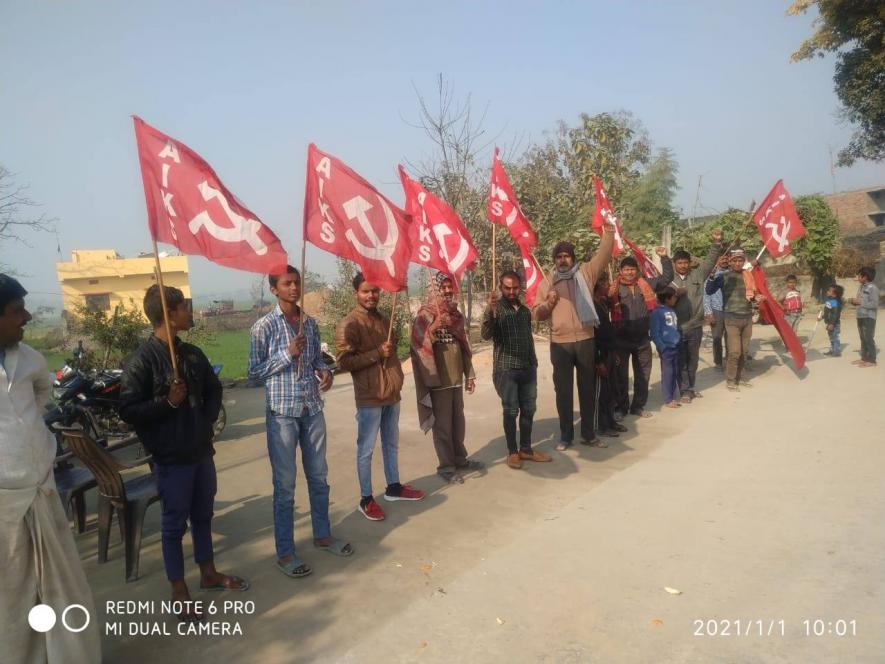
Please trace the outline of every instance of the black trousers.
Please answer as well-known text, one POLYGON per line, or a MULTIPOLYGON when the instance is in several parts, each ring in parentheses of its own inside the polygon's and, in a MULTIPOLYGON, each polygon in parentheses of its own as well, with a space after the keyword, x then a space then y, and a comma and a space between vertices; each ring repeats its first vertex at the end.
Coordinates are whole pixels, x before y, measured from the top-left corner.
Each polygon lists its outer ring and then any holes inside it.
POLYGON ((503 425, 508 452, 512 454, 517 452, 517 417, 519 428, 519 450, 531 452, 532 448, 531 440, 533 424, 533 417, 536 410, 537 392, 537 372, 535 367, 509 370, 493 374, 493 383, 502 402, 503 416, 503 425))
POLYGON ((861 346, 860 352, 861 360, 872 363, 876 363, 876 348, 874 338, 876 322, 876 318, 857 318, 857 323, 861 346))
POLYGON ((695 390, 695 383, 699 360, 699 356, 703 335, 703 326, 683 333, 679 347, 677 381, 680 393, 684 395, 695 390))
POLYGON ((636 342, 631 342, 619 339, 616 343, 616 356, 615 379, 613 385, 615 392, 615 408, 624 413, 631 412, 635 413, 644 409, 648 399, 648 390, 652 366, 652 352, 650 339, 646 339, 636 342), (633 372, 633 397, 631 402, 629 396, 629 367, 632 362, 633 372))
POLYGON ((595 338, 569 343, 550 343, 550 350, 557 409, 560 424, 561 440, 566 443, 571 443, 574 438, 574 394, 575 374, 577 374, 578 399, 581 422, 581 438, 588 441, 594 439, 595 376, 595 338))
POLYGON ((605 376, 596 373, 595 427, 596 431, 605 431, 610 429, 615 425, 614 410, 615 406, 611 386, 614 379, 614 351, 598 352, 597 360, 606 368, 605 376))

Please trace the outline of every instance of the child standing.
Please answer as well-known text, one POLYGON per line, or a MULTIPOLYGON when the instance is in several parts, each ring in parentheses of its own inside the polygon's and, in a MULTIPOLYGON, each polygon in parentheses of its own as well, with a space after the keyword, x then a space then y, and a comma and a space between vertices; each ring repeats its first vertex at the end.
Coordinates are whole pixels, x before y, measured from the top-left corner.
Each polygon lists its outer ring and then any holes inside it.
POLYGON ((826 298, 823 313, 823 319, 826 327, 830 342, 830 349, 823 354, 835 357, 841 356, 840 331, 840 323, 841 313, 844 306, 843 296, 844 292, 844 288, 839 285, 831 285, 826 292, 826 298))
POLYGON ((651 312, 651 337, 655 344, 661 359, 662 375, 661 381, 665 406, 671 408, 677 408, 681 406, 677 399, 678 383, 678 352, 681 335, 676 314, 673 308, 677 299, 676 289, 668 286, 660 290, 657 296, 660 305, 651 312))
POLYGON ((785 289, 781 294, 778 300, 784 312, 785 318, 795 332, 802 317, 802 303, 800 291, 798 289, 798 280, 796 275, 791 274, 786 277, 786 285, 785 289))
MULTIPOLYGON (((595 330, 596 348, 596 388, 595 395, 596 401, 594 429, 602 436, 617 437, 620 432, 626 432, 627 428, 615 419, 613 394, 610 383, 614 370, 614 332, 610 319, 608 292, 611 284, 608 275, 604 272, 600 274, 593 293, 594 305, 599 318, 599 325, 595 330)), ((603 442, 601 446, 608 445, 603 442)))
POLYGON ((870 267, 862 267, 858 272, 856 278, 860 285, 856 297, 851 299, 851 303, 857 306, 857 322, 861 345, 861 359, 853 362, 861 368, 876 367, 876 351, 874 338, 879 297, 879 291, 876 285, 872 283, 875 278, 876 270, 870 267))

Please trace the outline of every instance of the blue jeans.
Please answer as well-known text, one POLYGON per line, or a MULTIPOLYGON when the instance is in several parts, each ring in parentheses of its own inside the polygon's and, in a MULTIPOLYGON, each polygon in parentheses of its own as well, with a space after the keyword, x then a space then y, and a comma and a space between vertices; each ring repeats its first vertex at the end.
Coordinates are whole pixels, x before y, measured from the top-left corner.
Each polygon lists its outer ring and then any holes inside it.
POLYGON ((398 426, 400 402, 382 407, 357 407, 356 418, 358 427, 357 440, 357 467, 361 496, 366 497, 372 495, 371 465, 375 443, 380 430, 385 477, 388 485, 399 484, 398 463, 398 426))
POLYGON ((670 402, 677 398, 680 388, 678 384, 679 372, 680 349, 678 347, 659 349, 662 370, 661 383, 663 395, 663 400, 665 404, 670 402))
POLYGON ((828 330, 828 334, 830 342, 830 351, 832 355, 837 356, 841 354, 840 333, 840 324, 836 323, 832 330, 828 330))
POLYGON ((537 374, 535 366, 527 368, 507 370, 493 374, 493 382, 502 403, 503 415, 503 425, 508 453, 513 454, 517 452, 517 417, 519 424, 519 449, 528 452, 532 451, 532 437, 533 417, 536 410, 537 386, 537 374))
POLYGON ((294 498, 296 471, 296 448, 300 443, 303 467, 307 482, 314 539, 328 538, 331 534, 329 516, 329 487, 327 483, 326 440, 326 426, 323 412, 299 417, 282 416, 268 410, 266 414, 267 444, 273 479, 273 510, 275 543, 278 559, 295 554, 294 533, 294 498))
POLYGON ((187 464, 155 464, 155 477, 162 506, 161 529, 162 551, 167 578, 170 582, 184 579, 184 563, 182 541, 189 520, 195 563, 202 564, 213 560, 213 549, 211 531, 214 503, 217 486, 217 476, 213 458, 210 454, 200 462, 187 464))

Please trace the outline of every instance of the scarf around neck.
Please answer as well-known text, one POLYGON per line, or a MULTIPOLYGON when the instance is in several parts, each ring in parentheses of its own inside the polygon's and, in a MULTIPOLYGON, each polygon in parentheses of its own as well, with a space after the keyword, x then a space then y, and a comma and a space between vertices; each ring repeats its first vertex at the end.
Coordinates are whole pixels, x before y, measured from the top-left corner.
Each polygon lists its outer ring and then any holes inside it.
POLYGON ((584 275, 580 270, 580 265, 576 262, 570 269, 564 272, 557 270, 554 273, 554 284, 559 281, 564 281, 574 279, 576 283, 575 308, 582 326, 592 325, 594 328, 599 326, 600 320, 593 301, 592 293, 584 275))
POLYGON ((623 313, 620 304, 620 295, 619 290, 622 285, 627 287, 638 286, 645 302, 647 311, 651 312, 659 305, 654 291, 649 283, 642 277, 638 277, 633 280, 627 280, 622 276, 618 276, 617 280, 610 286, 609 294, 612 304, 611 312, 612 322, 623 320, 623 313))

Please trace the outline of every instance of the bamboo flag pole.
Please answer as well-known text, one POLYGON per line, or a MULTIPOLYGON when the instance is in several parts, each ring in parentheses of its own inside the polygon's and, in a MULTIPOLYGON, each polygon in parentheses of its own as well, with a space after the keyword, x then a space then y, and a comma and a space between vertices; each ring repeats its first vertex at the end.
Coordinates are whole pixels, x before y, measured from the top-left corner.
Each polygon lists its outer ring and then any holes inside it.
POLYGON ((159 288, 162 311, 173 373, 174 380, 179 380, 178 366, 170 324, 164 284, 162 274, 158 248, 156 239, 152 237, 153 247, 153 251, 155 259, 155 272, 157 281, 159 288))
POLYGON ((496 265, 496 225, 493 221, 492 230, 492 280, 491 289, 493 290, 497 288, 496 265))
POLYGON ((393 294, 391 313, 389 323, 389 328, 387 338, 387 342, 390 343, 391 342, 394 323, 398 292, 395 291, 393 294))
POLYGON ((535 256, 533 252, 531 254, 537 268, 543 277, 547 284, 549 289, 553 287, 546 272, 542 267, 536 256, 535 256))
MULTIPOLYGON (((306 233, 303 232, 301 255, 300 289, 299 304, 299 336, 303 335, 304 331, 304 323, 305 319, 304 302, 306 276, 306 233)), ((298 373, 300 376, 303 372, 303 353, 299 355, 298 368, 298 373)))

